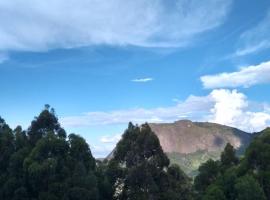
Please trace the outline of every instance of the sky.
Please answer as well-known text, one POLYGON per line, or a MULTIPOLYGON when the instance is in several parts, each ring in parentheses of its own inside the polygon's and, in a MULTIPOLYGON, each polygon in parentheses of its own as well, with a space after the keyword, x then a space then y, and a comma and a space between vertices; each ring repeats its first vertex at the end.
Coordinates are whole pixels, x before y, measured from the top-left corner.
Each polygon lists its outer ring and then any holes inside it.
POLYGON ((0 114, 12 128, 19 124, 26 129, 43 108, 45 104, 49 104, 55 109, 62 126, 70 133, 77 133, 84 137, 89 144, 95 157, 105 157, 112 150, 130 121, 139 124, 146 122, 166 123, 184 119, 213 122, 235 127, 251 133, 262 130, 270 124, 270 0, 247 1, 243 0, 135 0, 109 0, 105 1, 95 0, 49 0, 45 1, 27 0, 0 0, 0 83, 1 87, 0 100, 0 114))

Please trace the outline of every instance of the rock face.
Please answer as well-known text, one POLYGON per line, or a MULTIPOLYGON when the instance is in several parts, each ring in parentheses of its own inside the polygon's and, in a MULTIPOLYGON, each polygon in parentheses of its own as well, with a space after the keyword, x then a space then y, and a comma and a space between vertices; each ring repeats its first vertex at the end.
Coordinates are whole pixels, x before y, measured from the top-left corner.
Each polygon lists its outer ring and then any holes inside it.
POLYGON ((182 120, 174 123, 149 124, 152 129, 158 137, 160 141, 162 147, 169 157, 172 163, 178 163, 184 171, 191 176, 195 174, 200 164, 206 161, 211 158, 215 160, 219 158, 221 153, 228 142, 231 144, 237 149, 237 152, 240 156, 252 139, 254 137, 250 134, 245 132, 238 129, 213 123, 203 122, 194 122, 186 120, 182 120))
POLYGON ((251 140, 252 136, 251 134, 242 131, 235 128, 230 127, 212 123, 192 122, 187 120, 183 120, 173 123, 169 124, 150 124, 150 126, 155 133, 158 137, 160 141, 162 147, 165 152, 170 153, 176 152, 179 153, 188 154, 197 152, 199 150, 216 151, 224 148, 227 143, 231 143, 234 147, 238 149, 247 144, 251 140))

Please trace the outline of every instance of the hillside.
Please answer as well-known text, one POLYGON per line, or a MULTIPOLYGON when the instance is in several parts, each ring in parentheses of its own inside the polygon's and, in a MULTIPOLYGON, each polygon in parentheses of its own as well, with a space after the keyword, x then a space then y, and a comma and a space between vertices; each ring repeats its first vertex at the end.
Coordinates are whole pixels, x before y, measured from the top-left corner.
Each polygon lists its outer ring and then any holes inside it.
POLYGON ((218 124, 205 122, 193 122, 187 120, 183 120, 172 123, 159 123, 161 124, 153 123, 149 125, 158 137, 160 141, 162 147, 169 157, 172 163, 178 163, 185 172, 190 175, 194 175, 200 164, 206 161, 211 158, 215 160, 218 159, 225 146, 228 142, 232 144, 237 150, 237 152, 240 156, 252 139, 252 135, 238 129, 218 124))

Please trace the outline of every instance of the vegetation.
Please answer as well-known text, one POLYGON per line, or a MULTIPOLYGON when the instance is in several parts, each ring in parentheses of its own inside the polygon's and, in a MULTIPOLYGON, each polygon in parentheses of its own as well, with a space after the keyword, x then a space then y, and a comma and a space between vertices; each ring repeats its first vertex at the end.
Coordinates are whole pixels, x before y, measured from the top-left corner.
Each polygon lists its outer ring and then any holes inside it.
POLYGON ((156 123, 150 124, 151 129, 155 132, 159 139, 162 147, 164 151, 167 155, 171 163, 178 164, 183 171, 190 177, 194 177, 198 174, 198 170, 199 166, 205 162, 210 159, 215 160, 219 160, 222 153, 227 143, 238 147, 236 152, 237 156, 242 156, 250 143, 253 139, 254 135, 246 132, 244 132, 238 129, 218 124, 206 122, 194 122, 187 120, 181 120, 171 123, 156 123))
POLYGON ((194 187, 197 199, 220 199, 235 200, 233 199, 242 200, 263 200, 270 199, 270 129, 266 129, 255 137, 246 151, 244 156, 240 161, 235 155, 235 151, 231 145, 227 144, 221 156, 220 161, 214 161, 210 160, 200 166, 198 175, 194 181, 194 187))
POLYGON ((152 131, 148 124, 136 126, 130 123, 121 140, 117 145, 112 160, 99 161, 94 159, 88 145, 84 139, 78 135, 74 134, 67 135, 59 123, 54 110, 47 106, 33 121, 28 129, 24 130, 19 126, 12 130, 1 117, 0 120, 0 199, 7 200, 107 200, 225 200, 263 200, 270 199, 270 128, 258 134, 247 149, 242 159, 238 158, 232 145, 227 144, 219 161, 209 160, 200 166, 198 174, 193 181, 182 171, 178 165, 172 164, 164 153, 157 137, 152 131))

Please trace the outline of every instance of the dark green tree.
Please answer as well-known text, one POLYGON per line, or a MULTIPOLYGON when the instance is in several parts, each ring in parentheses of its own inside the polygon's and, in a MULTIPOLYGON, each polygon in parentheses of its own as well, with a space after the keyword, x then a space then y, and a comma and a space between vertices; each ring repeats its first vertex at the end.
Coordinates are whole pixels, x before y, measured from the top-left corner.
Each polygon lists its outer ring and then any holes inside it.
POLYGON ((53 109, 47 106, 32 123, 27 131, 23 131, 20 126, 16 127, 13 132, 1 117, 0 120, 0 200, 30 200, 34 199, 41 200, 72 200, 76 199, 95 200, 99 200, 99 191, 96 168, 96 162, 92 155, 89 147, 83 138, 72 133, 67 140, 65 131, 61 127, 53 109))
POLYGON ((224 169, 225 170, 230 167, 238 164, 239 160, 237 156, 236 157, 236 152, 233 146, 229 143, 225 146, 225 148, 221 155, 221 164, 224 169))
POLYGON ((266 200, 266 198, 262 188, 261 188, 259 184, 253 176, 247 175, 244 176, 239 178, 236 183, 235 187, 237 192, 237 196, 236 199, 239 200, 266 200))
POLYGON ((12 189, 16 188, 16 180, 12 179, 9 179, 9 175, 8 170, 9 163, 12 156, 15 151, 15 147, 14 142, 15 144, 14 137, 12 131, 3 119, 0 116, 0 199, 9 199, 12 192, 12 189))
POLYGON ((169 166, 166 175, 168 180, 168 184, 167 182, 161 187, 162 191, 162 199, 186 200, 190 200, 193 199, 193 194, 191 182, 190 178, 182 171, 178 165, 174 164, 170 166, 169 166))
POLYGON ((206 191, 207 187, 214 183, 217 179, 217 178, 220 173, 220 168, 219 163, 218 161, 214 161, 211 159, 205 163, 200 166, 198 172, 199 170, 199 174, 195 177, 194 182, 194 187, 197 192, 199 192, 200 195, 204 193, 206 191))
POLYGON ((50 109, 50 107, 49 105, 45 105, 45 109, 39 114, 39 116, 34 119, 31 123, 31 125, 28 130, 29 139, 31 144, 33 145, 40 139, 47 134, 47 133, 52 132, 58 136, 58 137, 62 137, 64 138, 66 137, 66 133, 63 128, 62 129, 58 121, 58 118, 56 117, 54 109, 50 109))
POLYGON ((130 123, 121 140, 118 144, 114 153, 114 158, 109 162, 110 170, 116 172, 119 176, 115 177, 111 176, 111 180, 113 180, 114 190, 114 195, 115 199, 126 199, 135 200, 139 199, 143 200, 154 199, 170 199, 173 197, 176 199, 186 199, 184 198, 190 194, 185 194, 190 192, 189 181, 178 168, 174 167, 169 168, 169 160, 161 148, 158 138, 152 131, 149 125, 145 124, 140 127, 139 126, 135 126, 130 123))
POLYGON ((223 190, 216 185, 211 185, 211 186, 207 188, 206 194, 203 196, 202 200, 226 200, 226 198, 223 192, 223 190))

